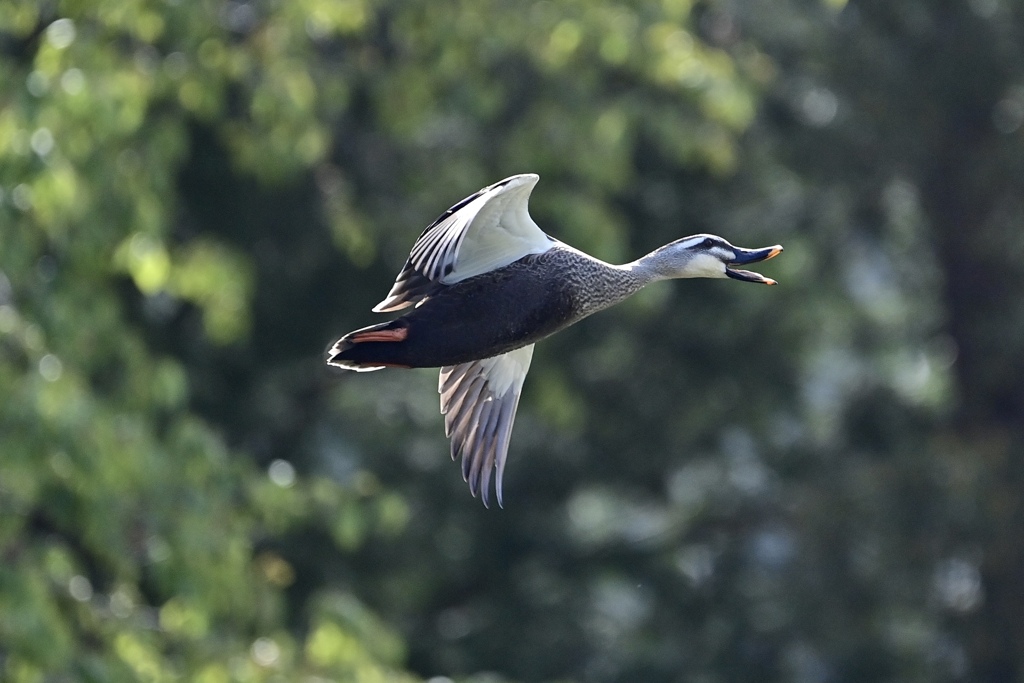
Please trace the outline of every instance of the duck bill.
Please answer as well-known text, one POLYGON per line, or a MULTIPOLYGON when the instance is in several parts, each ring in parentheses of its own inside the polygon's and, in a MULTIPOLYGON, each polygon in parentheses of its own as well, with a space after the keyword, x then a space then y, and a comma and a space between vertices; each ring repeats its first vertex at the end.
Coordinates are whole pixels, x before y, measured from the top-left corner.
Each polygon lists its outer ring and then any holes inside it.
POLYGON ((725 274, 729 277, 737 280, 770 285, 775 285, 777 282, 758 273, 731 267, 737 265, 744 265, 768 260, 776 256, 784 250, 780 244, 775 246, 759 249, 749 249, 735 248, 735 257, 726 267, 725 274))

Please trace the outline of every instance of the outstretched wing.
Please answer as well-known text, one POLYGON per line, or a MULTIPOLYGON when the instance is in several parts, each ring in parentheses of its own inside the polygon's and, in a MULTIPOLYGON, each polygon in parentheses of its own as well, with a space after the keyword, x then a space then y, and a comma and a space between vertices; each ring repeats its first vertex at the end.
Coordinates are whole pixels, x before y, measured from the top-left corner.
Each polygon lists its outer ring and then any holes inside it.
POLYGON ((409 257, 387 297, 372 310, 376 312, 396 311, 418 303, 444 286, 505 266, 529 254, 543 253, 555 243, 534 222, 528 212, 529 195, 540 177, 535 174, 522 174, 508 178, 483 189, 451 207, 424 231, 413 246, 409 257))
POLYGON ((445 416, 445 434, 451 438, 451 452, 453 460, 462 457, 462 472, 474 498, 479 491, 485 507, 489 507, 490 483, 492 471, 496 470, 495 489, 498 504, 502 507, 502 483, 510 436, 523 384, 531 362, 534 345, 530 345, 490 358, 442 368, 439 381, 441 411, 445 416))

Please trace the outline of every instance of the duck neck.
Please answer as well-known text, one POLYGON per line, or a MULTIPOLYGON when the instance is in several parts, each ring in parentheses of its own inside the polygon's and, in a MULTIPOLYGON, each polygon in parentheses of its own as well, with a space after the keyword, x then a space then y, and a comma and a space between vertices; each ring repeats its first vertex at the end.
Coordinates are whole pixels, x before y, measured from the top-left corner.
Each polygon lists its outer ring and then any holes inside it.
POLYGON ((621 265, 611 264, 567 245, 559 245, 559 248, 550 250, 546 255, 556 263, 553 272, 559 272, 558 277, 567 283, 574 293, 576 320, 616 304, 632 295, 652 280, 646 272, 641 273, 634 268, 637 262, 621 265))
POLYGON ((635 291, 650 283, 678 277, 679 266, 678 257, 672 254, 664 248, 660 248, 638 259, 618 267, 630 272, 638 283, 635 291))

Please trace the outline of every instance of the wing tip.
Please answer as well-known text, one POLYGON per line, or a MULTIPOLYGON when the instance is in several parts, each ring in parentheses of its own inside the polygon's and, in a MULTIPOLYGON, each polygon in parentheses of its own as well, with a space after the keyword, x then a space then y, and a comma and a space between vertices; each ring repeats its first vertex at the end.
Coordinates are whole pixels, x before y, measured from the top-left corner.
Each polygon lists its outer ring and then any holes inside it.
POLYGON ((525 184, 535 185, 539 181, 540 177, 538 173, 528 172, 529 173, 515 174, 495 184, 497 186, 507 185, 510 187, 516 187, 525 184))
POLYGON ((531 193, 533 189, 540 180, 540 176, 535 173, 524 173, 510 176, 484 189, 483 192, 492 193, 496 196, 512 190, 520 190, 525 188, 527 196, 531 193))

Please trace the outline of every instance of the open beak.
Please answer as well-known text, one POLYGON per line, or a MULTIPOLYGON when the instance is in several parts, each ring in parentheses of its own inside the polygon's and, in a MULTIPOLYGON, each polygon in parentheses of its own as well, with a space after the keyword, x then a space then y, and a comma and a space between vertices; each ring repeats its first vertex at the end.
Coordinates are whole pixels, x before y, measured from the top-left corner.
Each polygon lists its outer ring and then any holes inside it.
POLYGON ((779 244, 771 247, 759 249, 750 249, 734 248, 735 258, 726 265, 726 275, 731 278, 744 281, 773 285, 777 284, 777 282, 758 273, 750 271, 732 268, 731 266, 749 264, 767 260, 773 258, 783 251, 783 247, 779 244))

